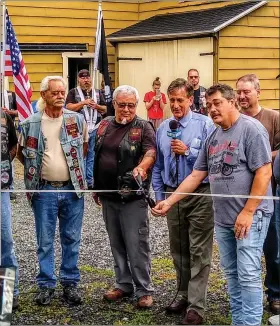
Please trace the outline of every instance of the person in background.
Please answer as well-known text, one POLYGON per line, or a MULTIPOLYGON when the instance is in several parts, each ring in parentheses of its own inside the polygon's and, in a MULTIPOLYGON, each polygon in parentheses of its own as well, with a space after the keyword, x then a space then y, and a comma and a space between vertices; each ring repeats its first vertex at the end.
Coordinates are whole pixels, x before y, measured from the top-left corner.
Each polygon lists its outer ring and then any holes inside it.
MULTIPOLYGON (((279 110, 275 110, 264 108, 260 105, 259 101, 260 93, 261 93, 259 80, 255 74, 248 74, 239 78, 236 83, 237 95, 237 100, 242 113, 259 121, 266 129, 269 135, 269 140, 273 159, 275 158, 277 151, 280 147, 280 117, 279 110)), ((270 222, 268 231, 264 246, 264 252, 266 264, 266 275, 264 283, 267 289, 266 292, 270 309, 275 314, 280 314, 280 263, 278 246, 280 239, 280 235, 277 218, 274 213, 270 222)), ((274 177, 272 177, 272 192, 274 196, 276 193, 276 183, 274 177)))
POLYGON ((200 79, 198 70, 193 68, 188 71, 188 82, 193 86, 194 90, 194 100, 192 105, 191 106, 191 110, 194 112, 199 113, 204 115, 208 115, 206 108, 205 94, 206 88, 200 85, 199 83, 200 79))
POLYGON ((95 136, 94 127, 100 122, 102 118, 102 114, 105 114, 107 109, 106 104, 105 98, 102 93, 102 92, 96 89, 95 91, 96 99, 96 103, 93 98, 92 78, 88 70, 83 69, 78 72, 78 86, 70 90, 67 96, 66 101, 66 109, 83 114, 88 127, 89 139, 88 147, 88 151, 87 155, 85 159, 85 163, 86 177, 88 189, 92 189, 93 181, 93 173, 94 151, 94 142, 95 136))
POLYGON ((161 84, 160 79, 158 76, 153 82, 152 86, 153 90, 149 92, 146 93, 144 97, 144 101, 147 111, 148 120, 152 123, 155 129, 158 129, 159 125, 162 123, 163 119, 164 110, 166 103, 166 99, 165 94, 160 91, 161 84))

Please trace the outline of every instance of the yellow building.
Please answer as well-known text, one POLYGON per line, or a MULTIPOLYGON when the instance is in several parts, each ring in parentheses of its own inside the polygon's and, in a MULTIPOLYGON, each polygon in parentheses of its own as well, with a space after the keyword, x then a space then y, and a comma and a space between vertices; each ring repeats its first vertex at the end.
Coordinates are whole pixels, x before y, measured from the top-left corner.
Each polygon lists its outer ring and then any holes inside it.
MULTIPOLYGON (((243 4, 239 1, 115 1, 111 0, 102 2, 105 30, 109 41, 108 46, 109 64, 112 80, 117 84, 130 83, 139 89, 141 98, 150 89, 152 80, 158 76, 163 80, 163 92, 171 80, 177 77, 185 77, 189 68, 197 68, 200 72, 202 85, 208 86, 217 81, 227 83, 234 86, 236 78, 247 73, 256 73, 262 82, 261 104, 278 109, 279 91, 279 82, 275 79, 279 72, 279 1, 256 1, 243 4), (153 25, 153 19, 160 25, 153 25), (180 18, 182 24, 175 22, 180 18)), ((7 6, 20 46, 34 92, 33 100, 38 98, 39 83, 44 76, 58 74, 68 78, 70 88, 74 86, 78 69, 86 67, 91 68, 92 60, 94 56, 94 48, 98 3, 94 1, 8 1, 7 6)), ((140 115, 146 117, 144 106, 141 102, 140 115)))

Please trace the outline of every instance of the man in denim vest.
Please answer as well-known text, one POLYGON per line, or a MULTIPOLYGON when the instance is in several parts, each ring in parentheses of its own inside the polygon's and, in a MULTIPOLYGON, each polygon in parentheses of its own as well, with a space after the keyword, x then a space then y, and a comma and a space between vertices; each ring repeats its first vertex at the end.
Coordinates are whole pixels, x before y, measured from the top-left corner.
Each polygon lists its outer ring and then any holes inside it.
POLYGON ((28 196, 34 213, 38 248, 37 253, 39 261, 39 272, 37 276, 37 281, 39 288, 39 292, 35 298, 38 305, 48 305, 53 297, 56 285, 56 280, 54 260, 54 243, 56 223, 58 217, 62 252, 62 260, 60 268, 60 282, 63 287, 63 298, 70 304, 78 304, 82 301, 77 289, 77 285, 80 279, 80 273, 77 265, 79 252, 84 205, 84 199, 81 190, 85 188, 84 156, 86 155, 88 138, 87 129, 83 116, 64 109, 65 97, 65 82, 61 76, 47 76, 42 81, 40 91, 41 97, 38 104, 40 111, 36 113, 21 123, 22 132, 20 136, 17 156, 24 166, 24 182, 27 190, 37 190, 37 192, 30 192, 28 196), (55 192, 42 192, 38 190, 50 190, 55 192), (63 192, 65 190, 72 192, 63 192))
POLYGON ((101 199, 104 220, 109 237, 115 264, 116 283, 114 289, 108 291, 104 294, 104 298, 109 301, 116 301, 133 294, 135 285, 139 308, 151 308, 153 301, 152 296, 153 290, 150 273, 151 259, 149 240, 149 224, 147 204, 142 194, 136 194, 139 187, 134 178, 139 175, 143 180, 143 187, 148 191, 150 182, 151 171, 156 155, 155 132, 152 125, 147 121, 140 118, 136 115, 136 110, 139 99, 138 91, 133 87, 124 85, 117 87, 113 94, 113 102, 115 110, 115 117, 108 117, 102 120, 97 130, 95 151, 94 188, 100 190, 117 190, 113 192, 98 193, 99 199, 95 194, 94 198, 97 204, 100 204, 99 198, 101 199))
POLYGON ((100 122, 102 118, 102 114, 106 113, 107 108, 104 94, 99 90, 95 89, 93 93, 92 84, 92 78, 88 70, 83 69, 78 72, 78 87, 71 89, 68 94, 66 100, 66 109, 83 114, 88 127, 89 138, 88 147, 88 152, 85 161, 86 178, 88 187, 88 189, 92 189, 93 181, 93 173, 94 151, 94 147, 95 131, 94 127, 100 122))

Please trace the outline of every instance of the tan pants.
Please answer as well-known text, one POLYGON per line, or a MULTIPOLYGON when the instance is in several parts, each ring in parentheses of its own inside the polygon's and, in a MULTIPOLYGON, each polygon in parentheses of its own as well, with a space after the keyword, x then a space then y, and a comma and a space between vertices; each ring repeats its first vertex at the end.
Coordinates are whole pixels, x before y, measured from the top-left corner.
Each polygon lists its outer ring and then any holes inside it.
MULTIPOLYGON (((169 232, 170 248, 171 253, 176 271, 177 279, 177 287, 179 287, 179 294, 188 301, 188 306, 187 310, 194 309, 203 317, 206 304, 207 285, 210 269, 212 253, 213 235, 213 230, 214 226, 212 204, 211 197, 193 196, 189 196, 179 201, 179 209, 176 203, 167 214, 167 220, 169 232)), ((210 185, 202 184, 194 191, 197 193, 210 193, 210 185)), ((175 190, 167 187, 167 193, 175 190)))

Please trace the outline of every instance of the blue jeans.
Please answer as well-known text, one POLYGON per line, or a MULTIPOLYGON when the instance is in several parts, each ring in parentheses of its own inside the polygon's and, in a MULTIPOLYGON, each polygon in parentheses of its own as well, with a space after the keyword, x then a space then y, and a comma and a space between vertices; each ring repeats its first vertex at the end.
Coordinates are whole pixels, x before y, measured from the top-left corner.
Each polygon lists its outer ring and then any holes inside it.
MULTIPOLYGON (((266 293, 268 297, 268 301, 275 299, 280 299, 280 237, 280 204, 279 200, 274 200, 275 210, 273 215, 271 219, 266 239, 264 245, 264 252, 266 264, 266 275, 264 284, 267 288, 266 293)), ((280 186, 277 184, 276 196, 280 196, 280 186)))
POLYGON ((262 320, 263 308, 263 293, 261 275, 261 260, 263 244, 266 236, 271 216, 263 214, 262 227, 259 232, 257 224, 260 218, 255 213, 252 225, 247 238, 240 240, 235 239, 234 228, 228 228, 215 225, 216 232, 216 236, 219 248, 221 265, 224 270, 226 276, 229 294, 233 325, 260 325, 262 320))
POLYGON ((95 142, 96 130, 92 131, 94 132, 89 133, 88 148, 88 152, 86 157, 84 160, 86 174, 86 178, 88 186, 92 186, 93 184, 93 178, 94 160, 95 153, 94 150, 95 142))
MULTIPOLYGON (((59 221, 59 225, 60 239, 62 251, 62 260, 60 268, 60 281, 63 286, 68 285, 72 285, 76 286, 80 279, 80 274, 77 265, 79 253, 82 223, 84 208, 84 198, 78 198, 75 192, 55 192, 43 193, 34 193, 32 200, 32 207, 35 217, 35 221, 37 241, 37 253, 39 261, 39 273, 37 276, 37 282, 40 287, 56 288, 56 281, 54 255, 54 242, 57 217, 59 221)), ((48 184, 40 187, 40 190, 57 190, 61 191, 74 189, 71 183, 61 188, 55 188, 48 184)))
POLYGON ((13 242, 11 222, 11 216, 10 193, 1 193, 1 267, 7 268, 8 267, 14 267, 16 272, 14 291, 14 296, 18 296, 19 292, 18 287, 19 282, 18 269, 18 265, 13 246, 13 242))

